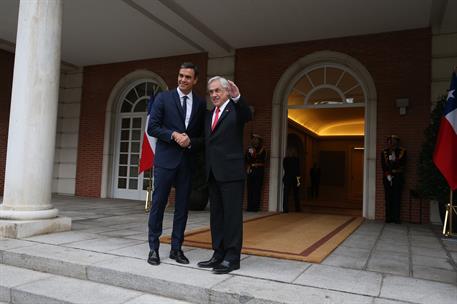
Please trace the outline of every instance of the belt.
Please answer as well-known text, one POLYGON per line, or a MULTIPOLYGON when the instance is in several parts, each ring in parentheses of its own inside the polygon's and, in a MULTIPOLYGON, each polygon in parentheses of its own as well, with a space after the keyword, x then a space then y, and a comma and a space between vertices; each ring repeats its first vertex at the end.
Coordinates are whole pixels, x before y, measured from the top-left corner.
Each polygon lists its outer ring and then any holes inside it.
POLYGON ((255 163, 250 165, 252 167, 262 167, 266 165, 263 163, 255 163))

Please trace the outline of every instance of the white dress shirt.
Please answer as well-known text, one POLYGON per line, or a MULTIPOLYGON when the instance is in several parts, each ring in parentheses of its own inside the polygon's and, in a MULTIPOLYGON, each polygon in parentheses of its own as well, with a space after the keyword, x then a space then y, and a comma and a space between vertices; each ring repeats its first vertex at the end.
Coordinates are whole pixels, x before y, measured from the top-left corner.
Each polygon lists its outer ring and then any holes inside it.
MULTIPOLYGON (((220 110, 218 119, 220 119, 220 118, 230 99, 228 99, 220 106, 220 110)), ((214 123, 214 122, 216 114, 216 108, 213 112, 212 119, 211 127, 214 123)), ((239 101, 240 97, 240 95, 232 99, 236 104, 239 101)))
POLYGON ((193 99, 192 98, 192 91, 188 94, 187 95, 182 92, 181 92, 179 88, 177 88, 178 95, 179 95, 180 102, 182 105, 183 100, 183 96, 187 96, 186 104, 185 123, 185 127, 187 128, 189 123, 192 110, 193 99))

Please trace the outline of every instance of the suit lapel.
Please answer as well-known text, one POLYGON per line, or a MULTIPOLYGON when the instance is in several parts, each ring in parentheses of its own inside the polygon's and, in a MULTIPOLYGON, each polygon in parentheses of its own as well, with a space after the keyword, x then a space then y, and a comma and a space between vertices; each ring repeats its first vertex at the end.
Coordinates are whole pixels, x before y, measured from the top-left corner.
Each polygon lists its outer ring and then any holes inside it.
POLYGON ((212 135, 211 125, 212 123, 212 118, 214 114, 214 109, 210 111, 209 114, 206 115, 205 127, 208 132, 208 134, 212 135))

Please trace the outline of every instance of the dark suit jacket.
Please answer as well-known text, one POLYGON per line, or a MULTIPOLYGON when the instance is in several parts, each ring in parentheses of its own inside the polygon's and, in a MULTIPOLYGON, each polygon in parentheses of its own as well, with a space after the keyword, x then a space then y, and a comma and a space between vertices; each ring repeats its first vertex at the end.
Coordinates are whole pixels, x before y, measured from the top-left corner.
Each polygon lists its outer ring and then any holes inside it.
POLYGON ((243 134, 244 124, 252 119, 252 114, 242 96, 236 104, 233 100, 230 100, 220 117, 214 131, 211 130, 211 125, 214 109, 207 112, 205 123, 205 150, 207 179, 211 171, 217 181, 225 182, 245 179, 244 151, 243 148, 243 134))
POLYGON ((155 98, 152 107, 148 128, 148 134, 158 138, 155 154, 154 162, 154 166, 170 169, 176 168, 184 155, 191 152, 191 150, 195 149, 202 144, 204 115, 206 111, 206 101, 192 92, 192 111, 187 129, 185 126, 184 117, 177 89, 171 90, 159 93, 155 98), (191 140, 191 149, 186 148, 182 148, 170 137, 174 130, 180 133, 186 132, 191 140))
POLYGON ((286 181, 290 183, 296 184, 296 177, 301 175, 300 170, 300 165, 298 157, 294 156, 287 156, 283 159, 283 163, 284 175, 283 181, 286 181))

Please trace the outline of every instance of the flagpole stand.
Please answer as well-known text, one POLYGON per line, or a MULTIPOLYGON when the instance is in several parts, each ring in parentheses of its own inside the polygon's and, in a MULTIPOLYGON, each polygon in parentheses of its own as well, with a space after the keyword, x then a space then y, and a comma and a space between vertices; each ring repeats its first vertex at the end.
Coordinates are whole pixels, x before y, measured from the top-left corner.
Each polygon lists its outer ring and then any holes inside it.
POLYGON ((150 211, 152 204, 152 199, 153 185, 152 180, 153 170, 151 167, 150 171, 150 175, 148 179, 148 184, 146 196, 145 205, 144 209, 145 213, 148 213, 150 211))
POLYGON ((456 213, 457 215, 457 206, 453 206, 453 192, 451 189, 450 194, 450 202, 447 204, 446 209, 442 234, 447 237, 452 237, 457 236, 457 235, 453 230, 453 218, 456 213))

